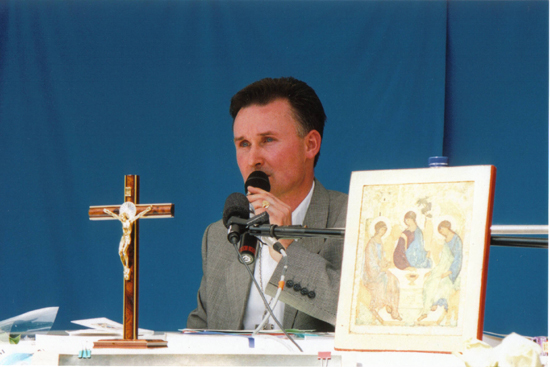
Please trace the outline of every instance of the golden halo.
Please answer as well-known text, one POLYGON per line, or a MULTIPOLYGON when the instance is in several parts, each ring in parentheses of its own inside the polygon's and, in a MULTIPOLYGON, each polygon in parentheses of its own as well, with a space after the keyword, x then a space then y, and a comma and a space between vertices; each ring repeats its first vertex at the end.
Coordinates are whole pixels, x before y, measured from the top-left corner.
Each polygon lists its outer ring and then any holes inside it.
POLYGON ((386 233, 382 236, 382 239, 386 238, 390 233, 391 231, 391 222, 388 218, 384 216, 379 216, 381 217, 373 218, 368 227, 368 232, 369 238, 374 236, 375 234, 375 225, 379 222, 381 221, 385 223, 387 229, 386 233))
POLYGON ((128 219, 132 219, 135 217, 137 210, 137 209, 134 203, 130 202, 124 202, 120 207, 119 211, 119 215, 121 215, 125 212, 128 218, 128 219))

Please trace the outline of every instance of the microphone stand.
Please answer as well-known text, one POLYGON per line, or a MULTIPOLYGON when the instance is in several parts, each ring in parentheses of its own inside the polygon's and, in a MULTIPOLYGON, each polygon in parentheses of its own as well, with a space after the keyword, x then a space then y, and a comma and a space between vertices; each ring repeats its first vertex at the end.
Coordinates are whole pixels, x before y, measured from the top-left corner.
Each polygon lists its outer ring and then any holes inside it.
POLYGON ((310 237, 333 238, 344 238, 345 234, 345 229, 341 228, 329 228, 325 229, 313 228, 309 228, 301 226, 289 226, 265 225, 260 225, 258 226, 252 226, 248 227, 249 234, 257 236, 272 237, 278 239, 293 239, 310 237))
MULTIPOLYGON (((232 217, 228 222, 243 225, 250 234, 256 236, 271 237, 277 239, 293 239, 310 237, 331 238, 344 238, 345 234, 345 228, 331 228, 325 229, 313 228, 309 228, 301 226, 279 226, 266 224, 269 220, 268 216, 263 216, 264 213, 248 220, 232 217)), ((548 248, 548 237, 521 237, 502 235, 492 232, 490 244, 494 246, 521 247, 528 248, 548 248)))
POLYGON ((265 224, 269 222, 269 216, 265 212, 249 219, 245 219, 237 217, 232 217, 227 221, 227 226, 235 224, 244 227, 242 232, 247 232, 251 235, 257 236, 270 237, 277 239, 293 239, 309 237, 334 238, 344 238, 345 234, 345 228, 328 228, 324 229, 320 228, 309 228, 297 225, 285 226, 280 226, 272 224, 265 224))

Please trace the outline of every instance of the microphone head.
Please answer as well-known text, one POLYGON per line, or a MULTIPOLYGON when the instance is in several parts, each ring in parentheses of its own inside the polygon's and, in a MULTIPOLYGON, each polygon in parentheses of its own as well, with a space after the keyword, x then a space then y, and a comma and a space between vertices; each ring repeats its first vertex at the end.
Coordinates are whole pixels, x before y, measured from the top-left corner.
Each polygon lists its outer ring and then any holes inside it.
POLYGON ((231 193, 226 200, 224 207, 223 214, 223 223, 227 229, 228 226, 227 221, 232 217, 236 217, 244 219, 248 219, 250 215, 249 206, 249 202, 245 195, 241 193, 231 193))
POLYGON ((245 183, 245 193, 248 192, 248 186, 259 188, 265 191, 269 192, 271 187, 270 184, 269 179, 266 173, 262 171, 253 171, 248 177, 245 183))

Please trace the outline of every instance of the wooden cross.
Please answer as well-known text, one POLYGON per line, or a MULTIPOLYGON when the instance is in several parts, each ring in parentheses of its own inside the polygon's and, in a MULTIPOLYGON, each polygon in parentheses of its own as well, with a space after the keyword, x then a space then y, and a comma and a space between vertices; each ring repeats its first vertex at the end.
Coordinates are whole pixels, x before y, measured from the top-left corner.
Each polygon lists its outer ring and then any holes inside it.
MULTIPOLYGON (((138 340, 138 289, 139 279, 138 275, 139 265, 139 220, 135 220, 131 225, 131 239, 128 248, 128 258, 129 278, 124 280, 123 330, 123 340, 106 340, 94 343, 94 347, 105 348, 146 348, 152 346, 161 346, 157 343, 145 344, 146 340, 138 340)), ((174 204, 139 204, 139 175, 126 175, 124 187, 124 202, 132 202, 136 207, 136 216, 151 207, 151 210, 146 213, 142 218, 169 218, 174 217, 174 204)), ((109 205, 107 206, 90 206, 89 211, 90 220, 116 220, 104 210, 106 209, 119 216, 120 205, 109 205)))

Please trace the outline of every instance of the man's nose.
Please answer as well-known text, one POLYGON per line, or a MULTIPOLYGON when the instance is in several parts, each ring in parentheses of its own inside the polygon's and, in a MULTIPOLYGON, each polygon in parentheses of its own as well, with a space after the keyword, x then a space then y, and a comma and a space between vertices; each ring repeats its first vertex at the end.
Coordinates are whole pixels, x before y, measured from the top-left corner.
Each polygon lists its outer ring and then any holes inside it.
POLYGON ((248 156, 249 162, 249 166, 252 166, 258 168, 262 167, 264 163, 264 158, 263 153, 261 148, 256 145, 255 145, 253 146, 252 146, 249 152, 249 158, 248 156))

